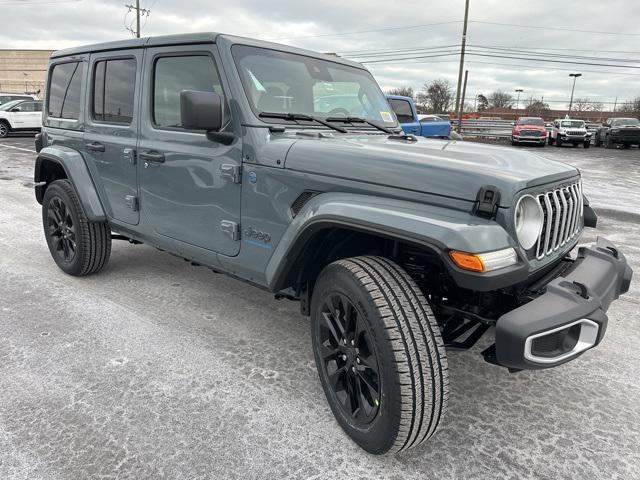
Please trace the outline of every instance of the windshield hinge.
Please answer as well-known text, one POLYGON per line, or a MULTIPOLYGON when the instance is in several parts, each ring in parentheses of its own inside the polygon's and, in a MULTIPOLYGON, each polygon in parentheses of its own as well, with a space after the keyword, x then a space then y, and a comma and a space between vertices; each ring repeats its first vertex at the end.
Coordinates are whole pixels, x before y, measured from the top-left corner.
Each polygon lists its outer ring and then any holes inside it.
POLYGON ((489 218, 493 218, 495 217, 500 200, 500 192, 496 186, 488 185, 480 188, 477 195, 474 214, 481 217, 489 218))

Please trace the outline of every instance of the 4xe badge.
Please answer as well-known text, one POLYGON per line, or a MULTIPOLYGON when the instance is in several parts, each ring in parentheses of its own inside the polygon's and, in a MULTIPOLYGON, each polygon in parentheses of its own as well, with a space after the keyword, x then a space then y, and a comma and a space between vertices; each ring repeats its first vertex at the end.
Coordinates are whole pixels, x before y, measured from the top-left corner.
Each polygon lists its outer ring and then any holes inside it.
POLYGON ((271 243, 271 236, 269 233, 257 230, 255 230, 252 226, 248 226, 244 232, 246 237, 265 243, 271 243))

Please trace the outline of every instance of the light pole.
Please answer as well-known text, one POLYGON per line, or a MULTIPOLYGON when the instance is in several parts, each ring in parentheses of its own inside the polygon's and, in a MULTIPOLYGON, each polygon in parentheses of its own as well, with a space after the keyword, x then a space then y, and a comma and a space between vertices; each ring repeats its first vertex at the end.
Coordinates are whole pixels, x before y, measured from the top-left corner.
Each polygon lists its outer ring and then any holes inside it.
POLYGON ((518 115, 519 107, 519 103, 520 93, 524 92, 523 91, 523 89, 516 89, 515 91, 517 94, 516 112, 516 116, 518 115))
POLYGON ((568 111, 567 116, 570 117, 573 99, 574 96, 575 84, 578 77, 582 76, 582 74, 580 73, 571 73, 573 74, 569 74, 569 76, 574 78, 573 80, 573 84, 570 101, 569 107, 568 111))

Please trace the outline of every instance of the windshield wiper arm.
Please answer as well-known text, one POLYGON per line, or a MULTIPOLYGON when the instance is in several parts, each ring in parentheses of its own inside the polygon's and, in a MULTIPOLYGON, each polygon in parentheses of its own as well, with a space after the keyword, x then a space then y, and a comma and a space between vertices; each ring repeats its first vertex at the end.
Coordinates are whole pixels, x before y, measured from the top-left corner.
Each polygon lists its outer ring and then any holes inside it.
POLYGON ((297 121, 301 120, 306 121, 313 121, 320 124, 337 131, 343 133, 349 133, 346 129, 332 124, 326 121, 316 117, 310 115, 298 113, 289 113, 267 112, 260 112, 258 116, 262 118, 274 118, 287 120, 292 121, 297 121))
POLYGON ((356 123, 364 123, 369 125, 377 129, 386 133, 391 134, 395 132, 392 130, 363 118, 357 117, 347 116, 345 117, 331 117, 326 119, 327 122, 331 122, 356 123))

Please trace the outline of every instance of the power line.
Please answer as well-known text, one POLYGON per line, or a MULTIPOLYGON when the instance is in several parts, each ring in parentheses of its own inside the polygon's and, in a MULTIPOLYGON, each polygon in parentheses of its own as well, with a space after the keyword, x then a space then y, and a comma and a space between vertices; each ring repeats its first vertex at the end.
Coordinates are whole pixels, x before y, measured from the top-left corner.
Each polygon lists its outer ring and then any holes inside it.
POLYGON ((400 30, 404 30, 437 26, 460 23, 463 23, 459 19, 454 21, 438 22, 437 23, 423 24, 407 26, 391 27, 386 27, 377 29, 356 31, 334 33, 292 37, 268 38, 266 40, 289 40, 313 38, 328 37, 339 36, 354 35, 366 33, 375 33, 385 31, 400 30))
POLYGON ((470 23, 498 26, 502 26, 518 28, 542 30, 561 31, 565 31, 579 33, 599 34, 604 35, 627 36, 640 36, 640 33, 627 33, 621 32, 599 31, 566 28, 562 27, 555 27, 528 25, 503 23, 483 21, 470 21, 470 23))
MULTIPOLYGON (((377 29, 329 33, 312 35, 291 37, 267 38, 271 40, 290 40, 340 36, 382 32, 384 31, 403 30, 422 28, 462 23, 464 22, 460 20, 447 21, 425 24, 421 24, 408 26, 384 27, 377 29)), ((640 33, 632 33, 575 29, 561 27, 557 27, 503 23, 475 20, 469 20, 468 23, 527 29, 558 31, 563 31, 579 33, 586 33, 598 35, 631 36, 640 36, 640 33)))

